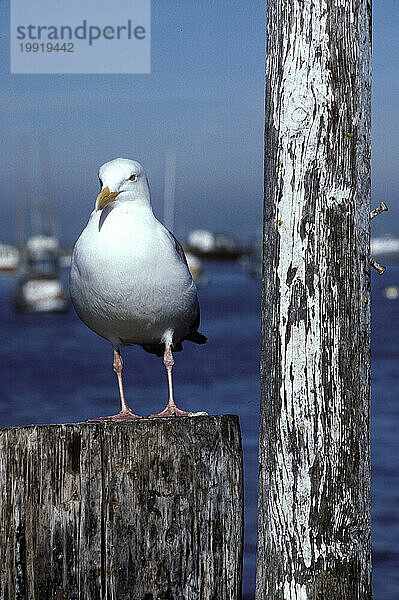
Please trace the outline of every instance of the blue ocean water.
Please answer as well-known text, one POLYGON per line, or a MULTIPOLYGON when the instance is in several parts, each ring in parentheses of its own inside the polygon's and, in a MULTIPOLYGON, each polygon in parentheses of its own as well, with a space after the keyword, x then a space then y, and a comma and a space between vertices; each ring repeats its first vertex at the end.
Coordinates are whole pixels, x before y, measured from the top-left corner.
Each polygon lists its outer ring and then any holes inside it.
MULTIPOLYGON (((257 478, 257 457, 259 410, 260 284, 239 271, 235 265, 210 263, 206 265, 210 284, 200 289, 202 320, 201 330, 209 337, 208 345, 202 346, 186 343, 184 352, 175 355, 174 379, 176 399, 181 408, 212 413, 237 413, 240 417, 243 439, 245 478, 245 538, 244 597, 253 598, 255 570, 257 478)), ((14 313, 10 300, 15 279, 3 276, 0 280, 0 329, 2 343, 0 347, 0 426, 16 426, 34 423, 80 422, 87 418, 114 413, 119 409, 118 392, 112 366, 112 350, 110 344, 88 330, 75 315, 73 308, 67 315, 23 315, 14 313)), ((387 300, 382 293, 386 285, 399 285, 399 266, 391 266, 382 277, 373 274, 372 313, 372 496, 373 583, 375 600, 399 600, 399 300, 387 300)), ((167 401, 167 386, 162 360, 135 347, 122 350, 125 363, 124 377, 128 401, 134 411, 142 415, 161 410, 167 401)))

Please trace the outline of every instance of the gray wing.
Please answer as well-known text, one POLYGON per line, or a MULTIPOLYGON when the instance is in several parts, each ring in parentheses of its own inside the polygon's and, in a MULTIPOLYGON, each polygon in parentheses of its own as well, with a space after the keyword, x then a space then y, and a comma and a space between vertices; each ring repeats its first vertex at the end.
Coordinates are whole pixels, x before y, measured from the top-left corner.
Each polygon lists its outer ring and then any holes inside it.
POLYGON ((181 245, 174 235, 170 230, 165 227, 166 230, 174 243, 176 252, 187 267, 189 270, 189 266, 183 249, 181 245))
MULTIPOLYGON (((193 342, 199 344, 203 344, 207 342, 207 337, 201 334, 198 330, 200 323, 200 311, 198 299, 197 300, 195 310, 193 314, 193 320, 191 325, 190 332, 185 339, 193 342)), ((165 229, 174 243, 176 252, 189 270, 189 266, 183 249, 181 245, 174 235, 170 230, 165 227, 165 229)))

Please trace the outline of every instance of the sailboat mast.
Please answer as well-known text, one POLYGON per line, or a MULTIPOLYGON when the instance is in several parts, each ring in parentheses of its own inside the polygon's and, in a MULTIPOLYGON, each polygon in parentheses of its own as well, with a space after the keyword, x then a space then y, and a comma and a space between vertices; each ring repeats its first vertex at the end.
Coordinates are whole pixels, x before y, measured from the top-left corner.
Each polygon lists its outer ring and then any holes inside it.
POLYGON ((17 205, 15 225, 15 238, 14 243, 19 248, 23 248, 25 241, 26 215, 27 201, 27 179, 28 165, 29 147, 25 138, 22 142, 19 182, 19 187, 17 199, 17 205))
POLYGON ((176 153, 172 151, 168 151, 165 155, 165 168, 164 191, 164 205, 163 224, 171 231, 173 231, 175 218, 175 193, 176 171, 176 153))
MULTIPOLYGON (((46 228, 45 234, 47 233, 53 237, 57 237, 58 232, 55 205, 55 198, 51 174, 50 161, 50 156, 48 139, 47 137, 42 139, 40 156, 41 160, 41 169, 43 178, 45 193, 45 199, 44 203, 46 216, 47 217, 45 223, 40 224, 46 228)), ((43 199, 41 207, 43 211, 43 199)), ((42 217, 43 222, 43 214, 42 217)))

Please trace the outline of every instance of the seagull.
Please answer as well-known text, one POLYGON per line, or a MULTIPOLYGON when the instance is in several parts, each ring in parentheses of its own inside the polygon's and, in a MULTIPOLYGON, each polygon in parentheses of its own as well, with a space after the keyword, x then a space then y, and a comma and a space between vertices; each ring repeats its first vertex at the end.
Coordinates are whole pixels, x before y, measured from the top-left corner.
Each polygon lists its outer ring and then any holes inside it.
POLYGON ((149 186, 145 171, 140 163, 131 159, 118 158, 104 164, 99 170, 99 178, 101 189, 86 227, 75 244, 72 257, 70 277, 70 291, 73 304, 79 317, 89 328, 112 344, 114 356, 113 368, 116 373, 120 393, 121 409, 118 414, 91 420, 96 421, 115 421, 141 418, 132 412, 126 402, 122 377, 123 363, 120 351, 121 346, 139 345, 146 351, 162 357, 167 373, 169 395, 168 404, 163 411, 150 417, 186 416, 193 413, 185 412, 176 406, 173 394, 172 369, 174 362, 173 351, 182 351, 182 342, 186 340, 199 344, 206 344, 207 338, 199 332, 200 314, 196 287, 190 273, 183 249, 172 233, 157 220, 152 211, 149 186))

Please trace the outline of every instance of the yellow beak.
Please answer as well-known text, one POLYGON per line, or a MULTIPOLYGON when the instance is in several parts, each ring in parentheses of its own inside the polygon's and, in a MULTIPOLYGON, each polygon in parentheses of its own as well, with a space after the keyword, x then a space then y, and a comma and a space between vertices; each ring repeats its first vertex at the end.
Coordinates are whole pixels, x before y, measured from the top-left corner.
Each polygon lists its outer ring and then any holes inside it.
POLYGON ((109 188, 105 187, 100 193, 97 197, 95 206, 96 210, 101 210, 110 203, 114 201, 120 192, 110 192, 109 188))

